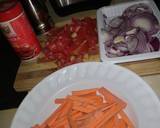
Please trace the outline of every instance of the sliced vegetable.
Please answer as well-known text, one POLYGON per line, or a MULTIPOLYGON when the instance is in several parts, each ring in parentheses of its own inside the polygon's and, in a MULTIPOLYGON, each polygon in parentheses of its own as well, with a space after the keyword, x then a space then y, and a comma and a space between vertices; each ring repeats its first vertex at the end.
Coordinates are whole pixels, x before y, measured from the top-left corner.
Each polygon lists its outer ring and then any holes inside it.
POLYGON ((104 29, 102 29, 103 33, 104 33, 105 41, 104 46, 105 44, 106 55, 111 58, 113 57, 117 57, 130 55, 144 53, 158 51, 160 50, 160 47, 159 34, 157 34, 160 30, 160 25, 154 13, 151 8, 147 4, 143 3, 139 3, 131 6, 124 10, 123 14, 120 16, 115 17, 111 19, 111 17, 106 17, 108 16, 103 15, 104 21, 104 29))
POLYGON ((125 111, 120 111, 119 113, 121 117, 128 126, 130 128, 134 128, 134 125, 133 124, 128 117, 124 112, 125 111))
POLYGON ((133 124, 123 110, 126 106, 126 103, 118 97, 113 94, 108 90, 103 87, 100 88, 88 89, 84 90, 74 91, 72 93, 73 95, 68 96, 63 99, 56 99, 56 102, 61 103, 61 105, 52 114, 48 119, 41 124, 37 124, 31 128, 134 128, 133 124), (97 102, 99 102, 98 106, 92 103, 99 101, 97 102))
POLYGON ((159 24, 157 19, 153 14, 147 13, 144 13, 140 14, 138 16, 138 14, 134 16, 129 18, 130 22, 130 25, 134 27, 141 28, 142 30, 147 32, 151 35, 157 33, 159 29, 158 26, 159 24))
POLYGON ((72 95, 81 96, 86 95, 90 94, 88 95, 93 94, 97 95, 96 94, 97 88, 93 88, 95 89, 89 89, 77 91, 72 91, 72 95))
POLYGON ((159 51, 160 49, 160 42, 158 38, 156 37, 152 37, 150 42, 148 43, 151 45, 150 48, 152 51, 159 51))
POLYGON ((64 27, 60 28, 59 29, 55 28, 57 30, 53 30, 49 33, 48 40, 44 48, 44 52, 47 59, 50 60, 55 61, 55 63, 59 66, 57 67, 62 67, 75 63, 82 62, 84 57, 86 54, 90 55, 94 55, 98 53, 98 39, 96 27, 96 20, 88 17, 86 17, 80 20, 80 19, 73 18, 71 23, 70 24, 66 24, 64 27))
POLYGON ((152 14, 154 12, 152 10, 147 4, 143 3, 138 3, 140 4, 135 4, 131 6, 130 6, 126 9, 125 10, 122 15, 125 16, 130 17, 134 16, 138 14, 138 15, 142 13, 148 13, 152 14))

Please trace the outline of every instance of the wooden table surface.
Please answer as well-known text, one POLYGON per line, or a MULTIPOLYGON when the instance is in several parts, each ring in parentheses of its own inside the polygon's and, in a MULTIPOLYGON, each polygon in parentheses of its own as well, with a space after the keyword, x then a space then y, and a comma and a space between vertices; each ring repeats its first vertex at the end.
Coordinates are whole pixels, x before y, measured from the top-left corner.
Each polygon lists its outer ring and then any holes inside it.
MULTIPOLYGON (((57 67, 55 63, 53 62, 40 62, 36 60, 29 62, 22 62, 19 68, 14 85, 15 90, 18 91, 26 91, 31 89, 44 78, 48 75, 52 73, 57 70, 57 67)), ((134 62, 119 64, 120 65, 129 69, 141 76, 143 77, 147 76, 151 76, 160 74, 160 59, 150 59, 152 60, 148 60, 142 61, 134 62)), ((98 55, 94 55, 96 56, 91 56, 86 59, 85 61, 98 61, 100 60, 98 55)))
MULTIPOLYGON (((37 61, 40 59, 38 59, 28 62, 22 62, 19 68, 14 85, 15 90, 18 91, 28 91, 30 90, 38 83, 44 78, 48 75, 52 73, 57 70, 57 67, 55 63, 53 62, 43 62, 37 61)), ((153 59, 149 60, 134 62, 119 64, 120 65, 129 69, 141 76, 145 81, 154 86, 151 87, 156 88, 154 89, 159 91, 157 91, 160 95, 160 89, 159 85, 160 81, 160 59, 153 59)), ((69 19, 72 17, 77 17, 79 18, 83 16, 88 16, 95 17, 96 12, 94 9, 93 11, 89 11, 77 13, 69 16, 63 20, 62 20, 59 18, 57 18, 57 22, 58 21, 55 25, 56 26, 61 26, 69 22, 70 21, 65 19, 69 19)), ((100 61, 99 55, 94 55, 96 56, 91 56, 85 59, 85 61, 100 61)), ((40 57, 43 56, 41 53, 40 57)))

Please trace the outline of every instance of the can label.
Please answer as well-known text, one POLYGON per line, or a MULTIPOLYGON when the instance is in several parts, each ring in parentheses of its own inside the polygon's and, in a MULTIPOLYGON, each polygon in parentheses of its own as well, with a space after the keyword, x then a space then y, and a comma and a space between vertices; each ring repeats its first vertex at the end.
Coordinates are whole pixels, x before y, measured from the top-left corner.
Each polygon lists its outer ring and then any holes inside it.
POLYGON ((18 55, 19 55, 21 59, 25 60, 33 58, 39 54, 40 52, 40 45, 38 40, 32 29, 31 25, 30 25, 28 20, 25 15, 23 11, 20 15, 13 19, 9 21, 3 22, 0 23, 0 28, 1 26, 2 31, 5 35, 18 55))

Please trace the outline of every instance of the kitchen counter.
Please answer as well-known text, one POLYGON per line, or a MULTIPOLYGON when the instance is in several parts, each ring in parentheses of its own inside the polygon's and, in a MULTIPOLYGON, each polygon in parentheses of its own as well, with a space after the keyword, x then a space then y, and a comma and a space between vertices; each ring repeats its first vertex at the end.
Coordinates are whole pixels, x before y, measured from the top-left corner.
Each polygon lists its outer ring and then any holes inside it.
MULTIPOLYGON (((28 91, 32 89, 38 82, 48 75, 56 70, 56 65, 52 62, 41 63, 35 60, 36 61, 26 62, 21 63, 21 65, 18 72, 14 86, 14 87, 16 90, 17 91, 28 91)), ((150 60, 130 63, 121 64, 121 66, 123 66, 135 72, 139 75, 141 76, 141 78, 145 80, 156 93, 159 97, 160 95, 160 59, 154 59, 150 60)), ((51 9, 52 17, 53 19, 56 24, 56 26, 60 26, 66 23, 68 23, 70 18, 73 17, 82 17, 88 16, 95 17, 96 11, 97 10, 93 10, 82 12, 67 16, 68 17, 58 17, 51 9)), ((0 120, 1 128, 9 128, 12 119, 17 109, 8 109, 10 110, 6 110, 0 111, 0 120)), ((99 56, 94 57, 88 58, 88 61, 99 61, 99 56)), ((113 0, 115 1, 112 3, 116 3, 117 0, 113 0)))

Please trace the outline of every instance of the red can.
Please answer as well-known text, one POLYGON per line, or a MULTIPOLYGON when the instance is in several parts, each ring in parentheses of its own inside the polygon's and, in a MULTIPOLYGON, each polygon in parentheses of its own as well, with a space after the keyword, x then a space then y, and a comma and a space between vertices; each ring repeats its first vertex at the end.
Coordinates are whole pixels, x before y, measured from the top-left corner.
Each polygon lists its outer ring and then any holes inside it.
POLYGON ((18 1, 12 0, 9 1, 0 3, 0 27, 2 31, 9 41, 11 45, 22 60, 27 60, 35 57, 39 54, 41 50, 39 42, 34 32, 33 31, 31 26, 27 18, 21 5, 18 1))

